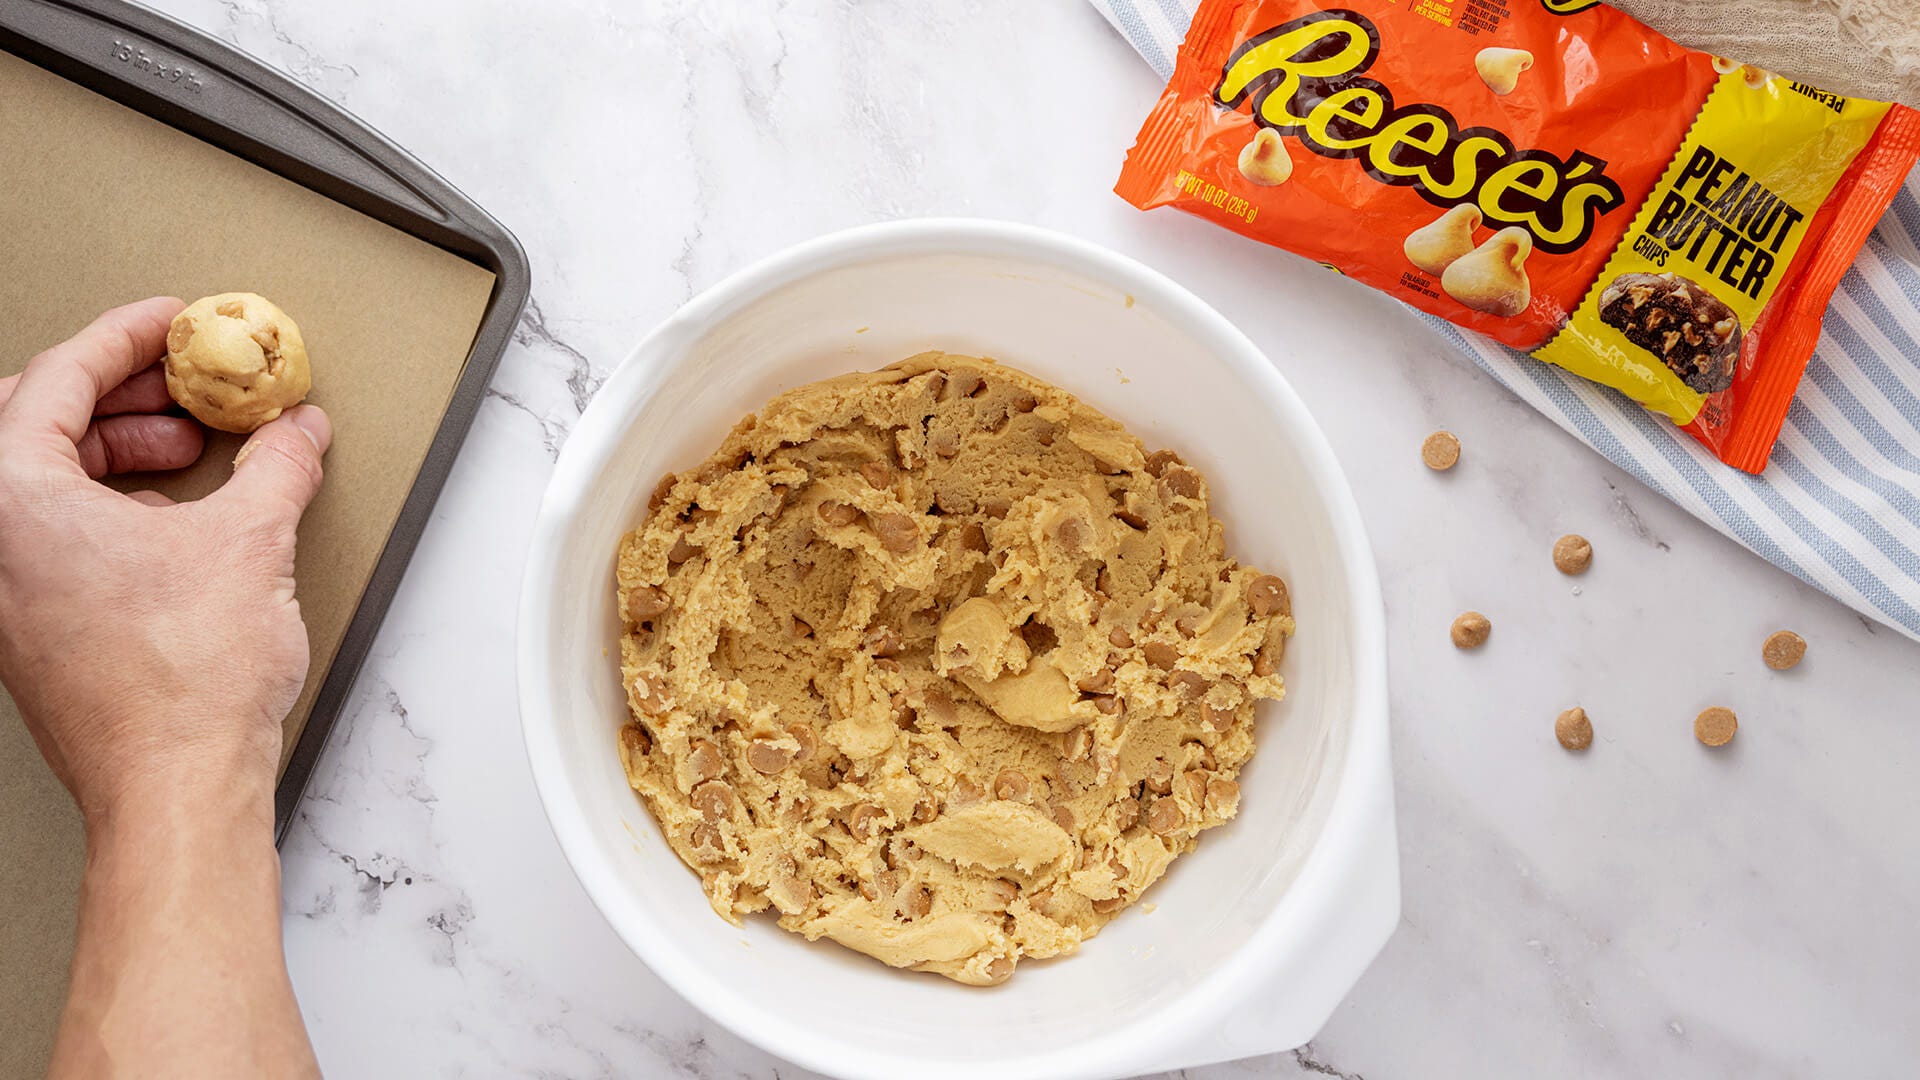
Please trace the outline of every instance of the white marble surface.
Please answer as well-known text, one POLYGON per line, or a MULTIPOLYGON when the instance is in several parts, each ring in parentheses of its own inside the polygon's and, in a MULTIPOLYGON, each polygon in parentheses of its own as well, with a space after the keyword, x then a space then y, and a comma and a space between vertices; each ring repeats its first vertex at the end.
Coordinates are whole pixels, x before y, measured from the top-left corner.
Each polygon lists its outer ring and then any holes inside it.
POLYGON ((916 214, 984 215, 1049 225, 1147 260, 1201 293, 1267 348, 1322 421, 1356 486, 1388 592, 1405 919, 1383 955, 1310 1046, 1276 1058, 1194 1070, 1192 1076, 1893 1076, 1920 1058, 1920 784, 1920 645, 1861 620, 1650 495, 1474 372, 1396 306, 1299 261, 1170 212, 1142 216, 1108 193, 1120 158, 1159 87, 1142 63, 1078 0, 724 3, 694 0, 495 0, 163 0, 159 6, 284 68, 380 128, 496 213, 526 244, 536 291, 287 845, 285 926, 294 980, 322 1061, 334 1076, 794 1076, 801 1073, 704 1021, 633 958, 600 919, 562 861, 533 794, 518 733, 511 648, 518 580, 530 522, 557 447, 593 390, 641 334, 695 292, 758 256, 840 226, 916 214), (1775 676, 1758 663, 1760 638, 1785 624, 1813 643, 1802 670, 1775 676), (1592 537, 1598 558, 1577 588, 1549 566, 1550 540, 1573 529, 1592 537), (1740 710, 1737 743, 1713 754, 1691 740, 1692 714, 1714 702, 1740 710), (1418 464, 1419 439, 1439 425, 1461 433, 1467 455, 1452 475, 1433 476, 1418 464), (1580 758, 1553 743, 1552 716, 1573 703, 1590 710, 1599 741, 1580 758), (1469 656, 1447 644, 1447 622, 1468 606, 1492 615, 1493 643, 1469 656))

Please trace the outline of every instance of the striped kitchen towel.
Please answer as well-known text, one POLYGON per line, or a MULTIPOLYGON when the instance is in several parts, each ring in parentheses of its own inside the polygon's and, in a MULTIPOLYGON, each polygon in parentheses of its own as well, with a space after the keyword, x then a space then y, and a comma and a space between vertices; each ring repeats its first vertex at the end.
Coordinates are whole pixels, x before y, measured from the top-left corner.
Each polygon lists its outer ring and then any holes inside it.
MULTIPOLYGON (((1834 295, 1819 340, 1766 471, 1754 476, 1723 465, 1704 447, 1626 397, 1433 316, 1420 316, 1489 375, 1620 468, 1762 557, 1865 614, 1920 640, 1920 179, 1910 178, 1834 295)), ((1163 77, 1169 77, 1197 0, 1090 0, 1163 77)))

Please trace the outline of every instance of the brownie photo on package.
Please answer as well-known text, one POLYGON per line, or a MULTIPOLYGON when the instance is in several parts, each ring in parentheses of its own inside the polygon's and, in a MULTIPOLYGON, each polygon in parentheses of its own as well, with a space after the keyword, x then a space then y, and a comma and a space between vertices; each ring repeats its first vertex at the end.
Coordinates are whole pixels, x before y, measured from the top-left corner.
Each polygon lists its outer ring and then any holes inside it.
POLYGON ((1742 333, 1738 318, 1727 305, 1694 281, 1672 273, 1630 273, 1617 276, 1602 293, 1599 311, 1601 322, 1620 330, 1629 341, 1657 357, 1690 388, 1705 395, 1725 390, 1732 384, 1742 333))

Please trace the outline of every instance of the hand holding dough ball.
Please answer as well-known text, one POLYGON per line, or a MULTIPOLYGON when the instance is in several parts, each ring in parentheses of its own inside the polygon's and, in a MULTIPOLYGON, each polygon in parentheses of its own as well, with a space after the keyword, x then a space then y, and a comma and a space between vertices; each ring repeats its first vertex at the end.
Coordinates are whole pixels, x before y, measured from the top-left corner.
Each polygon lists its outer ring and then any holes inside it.
POLYGON ((1480 210, 1472 204, 1460 204, 1451 208, 1436 220, 1410 234, 1404 244, 1404 251, 1411 264, 1431 275, 1441 275, 1453 262, 1474 250, 1474 233, 1484 221, 1480 210))
POLYGON ((1251 182, 1263 186, 1274 186, 1284 183, 1293 173, 1293 163, 1281 137, 1273 129, 1261 128, 1239 156, 1238 167, 1242 175, 1251 182))
POLYGON ((1477 248, 1453 261, 1442 274, 1441 287, 1455 300, 1472 309, 1504 317, 1512 317, 1526 310, 1531 298, 1530 283, 1523 264, 1533 249, 1531 236, 1524 228, 1508 227, 1496 233, 1477 248))
POLYGON ((275 304, 253 293, 224 293, 196 300, 174 319, 168 332, 165 371, 169 395, 197 419, 213 429, 248 434, 303 401, 311 387, 309 360, 298 326, 275 304))
POLYGON ((1475 58, 1475 68, 1483 81, 1494 94, 1502 96, 1510 94, 1515 88, 1521 73, 1531 68, 1534 62, 1534 56, 1527 50, 1498 47, 1490 47, 1480 51, 1475 58))

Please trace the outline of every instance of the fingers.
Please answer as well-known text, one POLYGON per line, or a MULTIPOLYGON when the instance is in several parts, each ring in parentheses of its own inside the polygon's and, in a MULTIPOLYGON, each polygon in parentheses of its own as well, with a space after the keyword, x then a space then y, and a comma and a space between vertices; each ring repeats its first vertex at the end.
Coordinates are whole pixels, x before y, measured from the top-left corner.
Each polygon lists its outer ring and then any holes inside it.
POLYGON ((234 476, 211 498, 243 505, 247 512, 295 523, 320 488, 323 474, 321 460, 332 438, 330 421, 322 410, 312 405, 299 405, 257 430, 236 455, 234 476))
POLYGON ((193 421, 177 417, 136 414, 106 417, 94 422, 75 446, 79 462, 90 478, 96 479, 109 474, 183 468, 197 460, 205 443, 201 427, 193 421))
MULTIPOLYGON (((94 406, 95 417, 112 417, 121 413, 157 413, 173 408, 173 396, 167 392, 167 366, 157 363, 138 371, 110 390, 94 406)), ((19 385, 19 375, 9 375, 4 379, 0 379, 0 408, 13 396, 13 386, 19 385)))
POLYGON ((107 311, 73 338, 31 359, 3 407, 5 419, 60 433, 76 445, 86 434, 98 402, 130 376, 153 364, 164 352, 168 325, 184 306, 178 299, 159 297, 107 311))
POLYGON ((169 507, 177 505, 170 497, 155 491, 147 490, 135 490, 126 493, 127 497, 146 506, 159 507, 169 507))
MULTIPOLYGON (((165 411, 173 405, 167 386, 164 366, 158 362, 132 376, 106 393, 94 407, 94 416, 105 416, 129 413, 149 413, 165 411)), ((4 406, 20 379, 19 374, 0 380, 0 408, 4 406)))
POLYGON ((136 413, 156 413, 166 411, 174 405, 167 387, 164 366, 157 363, 134 374, 102 396, 93 410, 96 417, 136 413))

